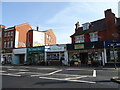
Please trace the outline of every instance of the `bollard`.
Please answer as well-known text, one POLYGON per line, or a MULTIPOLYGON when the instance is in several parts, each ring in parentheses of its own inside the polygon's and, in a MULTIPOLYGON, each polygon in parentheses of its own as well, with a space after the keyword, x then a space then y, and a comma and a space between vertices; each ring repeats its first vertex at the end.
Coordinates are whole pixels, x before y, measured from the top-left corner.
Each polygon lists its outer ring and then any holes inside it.
POLYGON ((96 70, 93 70, 93 77, 96 77, 96 70))

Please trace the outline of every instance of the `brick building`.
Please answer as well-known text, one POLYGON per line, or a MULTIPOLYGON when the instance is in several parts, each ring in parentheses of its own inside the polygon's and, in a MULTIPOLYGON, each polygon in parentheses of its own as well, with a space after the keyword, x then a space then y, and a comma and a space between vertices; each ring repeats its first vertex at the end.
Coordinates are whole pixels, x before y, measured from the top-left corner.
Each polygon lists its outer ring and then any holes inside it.
MULTIPOLYGON (((56 43, 56 37, 52 30, 53 29, 48 29, 50 30, 42 31, 34 30, 30 30, 27 34, 27 47, 33 47, 37 46, 50 45, 55 45, 56 43)), ((37 27, 37 29, 38 29, 38 28, 37 27)))
MULTIPOLYGON (((2 49, 2 32, 5 28, 5 26, 4 25, 0 25, 0 57, 1 57, 2 49)), ((1 62, 1 58, 0 59, 1 62)))
MULTIPOLYGON (((111 9, 107 9, 104 13, 105 14, 105 18, 94 21, 93 22, 89 22, 82 24, 82 25, 81 27, 78 21, 75 25, 76 26, 75 31, 75 33, 74 34, 70 36, 72 41, 72 44, 76 45, 76 46, 77 50, 79 46, 78 56, 82 58, 84 63, 86 63, 88 59, 90 59, 91 56, 96 57, 97 57, 97 60, 99 60, 98 57, 102 59, 100 59, 101 64, 105 65, 103 64, 110 62, 114 61, 113 60, 109 58, 112 56, 110 55, 115 56, 111 54, 112 50, 112 49, 108 48, 110 49, 104 49, 104 42, 108 42, 109 41, 113 42, 117 44, 118 43, 119 45, 120 35, 120 18, 117 18, 114 13, 113 14, 111 9), (101 44, 101 47, 98 46, 101 44), (86 58, 86 61, 83 59, 86 58), (84 44, 82 45, 80 45, 80 44, 84 44), (79 44, 79 45, 78 45, 76 44, 79 44)), ((117 56, 115 57, 119 57, 120 57, 120 56, 119 56, 120 52, 119 50, 116 50, 115 52, 117 56)), ((74 50, 75 52, 76 54, 76 50, 74 50)), ((120 60, 117 61, 120 62, 120 60)))
POLYGON ((26 47, 26 36, 28 31, 32 29, 30 25, 27 23, 23 23, 25 24, 16 25, 13 27, 7 28, 3 30, 2 35, 2 54, 1 59, 6 61, 7 62, 11 61, 12 59, 12 50, 13 48, 17 48, 26 47))

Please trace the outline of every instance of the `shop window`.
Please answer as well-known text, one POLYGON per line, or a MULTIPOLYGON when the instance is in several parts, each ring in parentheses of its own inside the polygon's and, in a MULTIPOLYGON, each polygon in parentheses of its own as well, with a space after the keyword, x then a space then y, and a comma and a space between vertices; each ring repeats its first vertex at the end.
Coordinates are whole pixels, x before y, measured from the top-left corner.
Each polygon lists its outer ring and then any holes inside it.
POLYGON ((81 36, 76 36, 75 39, 75 43, 83 43, 84 41, 84 35, 79 35, 81 36))
POLYGON ((47 53, 47 60, 59 60, 59 53, 55 52, 57 53, 47 53))
POLYGON ((98 41, 98 34, 96 33, 90 33, 90 40, 91 42, 96 41, 98 41))
POLYGON ((118 55, 119 55, 117 51, 112 52, 114 51, 110 50, 108 50, 107 53, 107 61, 110 62, 115 62, 114 57, 117 61, 118 63, 119 61, 118 55))

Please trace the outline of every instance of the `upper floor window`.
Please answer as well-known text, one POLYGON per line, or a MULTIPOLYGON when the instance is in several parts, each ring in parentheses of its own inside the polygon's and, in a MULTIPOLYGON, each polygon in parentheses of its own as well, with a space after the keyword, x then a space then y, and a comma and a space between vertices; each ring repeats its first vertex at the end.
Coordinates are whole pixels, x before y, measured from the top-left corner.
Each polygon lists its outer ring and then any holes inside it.
POLYGON ((10 32, 8 32, 8 36, 10 36, 10 32))
POLYGON ((83 30, 88 30, 89 28, 90 23, 87 23, 83 24, 83 30))
POLYGON ((11 41, 11 49, 13 46, 13 41, 11 41))
POLYGON ((0 39, 2 36, 2 32, 0 30, 0 39))
POLYGON ((6 48, 6 41, 4 41, 4 48, 6 48))
POLYGON ((80 43, 84 42, 84 35, 79 35, 81 36, 76 36, 75 39, 75 43, 80 43))
POLYGON ((4 37, 7 37, 7 32, 4 32, 4 37))
POLYGON ((94 33, 90 33, 90 40, 91 42, 96 41, 98 41, 98 33, 96 32, 94 33))
POLYGON ((11 36, 13 36, 14 32, 15 31, 11 31, 11 36))

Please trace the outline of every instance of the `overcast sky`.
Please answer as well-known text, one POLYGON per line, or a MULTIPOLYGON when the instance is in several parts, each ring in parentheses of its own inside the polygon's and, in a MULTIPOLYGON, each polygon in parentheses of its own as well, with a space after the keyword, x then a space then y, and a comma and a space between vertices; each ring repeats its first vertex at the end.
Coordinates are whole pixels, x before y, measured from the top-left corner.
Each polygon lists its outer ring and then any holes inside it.
POLYGON ((71 43, 71 41, 70 37, 75 31, 75 23, 79 20, 81 27, 83 23, 90 22, 104 18, 104 11, 111 8, 113 13, 115 13, 116 17, 118 17, 118 2, 113 2, 114 0, 111 3, 110 1, 108 2, 71 2, 14 2, 15 0, 12 2, 2 2, 2 24, 6 26, 6 27, 10 27, 24 23, 28 23, 34 28, 37 26, 39 26, 39 30, 43 31, 44 30, 53 29, 54 32, 57 38, 57 42, 58 44, 62 44, 71 43))

